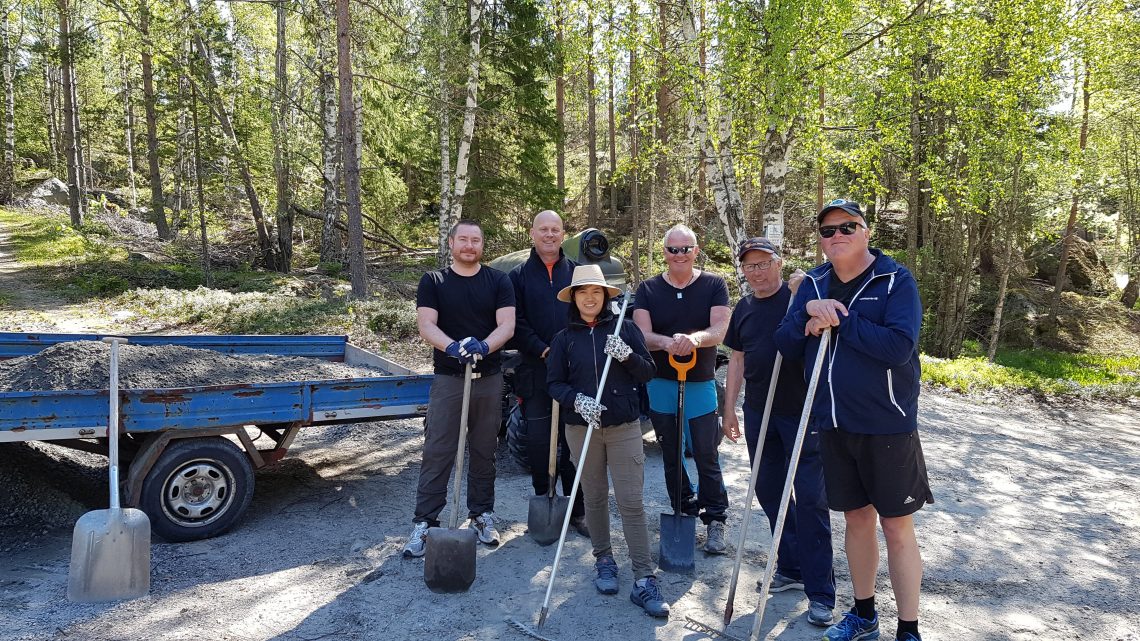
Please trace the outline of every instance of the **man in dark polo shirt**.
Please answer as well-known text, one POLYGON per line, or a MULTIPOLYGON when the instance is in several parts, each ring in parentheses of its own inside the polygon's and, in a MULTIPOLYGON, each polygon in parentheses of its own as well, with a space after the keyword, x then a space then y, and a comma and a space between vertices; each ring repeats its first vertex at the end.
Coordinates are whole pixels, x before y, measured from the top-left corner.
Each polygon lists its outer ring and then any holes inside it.
MULTIPOLYGON (((781 276, 783 262, 778 250, 767 238, 753 238, 742 243, 737 253, 752 294, 741 299, 734 309, 724 343, 733 350, 728 365, 723 426, 724 433, 734 443, 741 434, 735 408, 742 385, 745 389, 743 410, 749 459, 754 462, 777 350, 773 336, 787 310, 790 299, 805 275, 797 269, 786 285, 781 276)), ((776 570, 769 587, 773 593, 800 588, 809 598, 808 622, 822 626, 831 624, 835 595, 830 519, 824 487, 819 428, 811 428, 805 435, 794 481, 794 495, 789 506, 778 551, 776 570)), ((755 494, 774 531, 806 392, 802 361, 783 360, 773 398, 773 403, 763 446, 755 494)))
MULTIPOLYGON (((546 361, 554 335, 568 326, 568 304, 557 300, 558 292, 568 286, 577 263, 565 256, 561 247, 565 234, 561 217, 553 211, 544 210, 535 217, 530 233, 534 246, 527 260, 509 273, 514 288, 516 303, 516 324, 512 344, 520 351, 522 362, 515 372, 515 392, 521 398, 527 436, 527 454, 535 494, 541 496, 548 494, 550 479, 548 475, 552 400, 547 390, 547 370, 546 361)), ((561 480, 564 495, 570 495, 575 473, 565 435, 565 419, 559 421, 559 442, 561 446, 556 471, 561 480)), ((580 491, 571 510, 571 525, 583 536, 589 536, 584 516, 584 498, 580 491)))
POLYGON ((480 264, 483 252, 483 231, 477 222, 466 219, 458 221, 449 232, 448 240, 453 262, 448 268, 423 274, 417 292, 417 323, 421 337, 432 346, 435 377, 430 390, 423 451, 414 518, 415 527, 402 553, 411 558, 424 556, 427 528, 439 525, 438 518, 447 501, 447 488, 457 452, 466 364, 474 365, 469 411, 467 501, 471 526, 482 543, 494 546, 500 542, 494 523, 495 453, 501 414, 502 377, 500 348, 512 337, 515 324, 515 296, 508 275, 480 264))
POLYGON ((676 505, 676 493, 680 492, 683 513, 700 517, 707 528, 704 550, 710 554, 723 554, 725 550, 725 524, 728 499, 720 468, 718 448, 723 436, 719 425, 714 375, 717 344, 722 341, 730 316, 727 283, 720 277, 694 268, 699 249, 695 233, 685 225, 676 225, 668 230, 664 238, 664 255, 668 270, 659 276, 642 282, 635 295, 634 320, 643 333, 656 365, 657 376, 648 383, 651 419, 662 448, 666 484, 671 505, 676 505), (677 487, 677 448, 682 447, 677 427, 677 372, 668 362, 669 353, 684 361, 696 351, 697 364, 688 372, 685 392, 685 412, 692 440, 691 447, 698 477, 696 497, 686 470, 680 469, 681 486, 677 487))

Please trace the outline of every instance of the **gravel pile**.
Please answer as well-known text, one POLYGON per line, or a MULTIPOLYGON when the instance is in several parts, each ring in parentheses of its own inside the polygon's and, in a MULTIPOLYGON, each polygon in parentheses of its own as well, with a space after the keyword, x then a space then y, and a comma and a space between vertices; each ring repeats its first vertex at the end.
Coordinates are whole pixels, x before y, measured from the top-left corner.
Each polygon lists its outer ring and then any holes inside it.
MULTIPOLYGON (((147 346, 127 344, 120 347, 119 382, 120 388, 171 388, 249 383, 264 383, 380 376, 384 373, 379 370, 331 362, 313 358, 257 355, 227 355, 211 350, 169 345, 147 346)), ((109 378, 109 344, 95 341, 77 341, 57 344, 36 354, 0 362, 0 391, 106 389, 109 378)))

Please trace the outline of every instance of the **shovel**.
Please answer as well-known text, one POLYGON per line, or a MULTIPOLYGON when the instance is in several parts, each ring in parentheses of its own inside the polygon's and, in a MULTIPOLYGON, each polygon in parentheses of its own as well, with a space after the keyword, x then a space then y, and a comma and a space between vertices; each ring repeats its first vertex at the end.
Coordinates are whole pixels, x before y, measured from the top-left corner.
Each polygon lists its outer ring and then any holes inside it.
POLYGON ((549 477, 549 489, 546 496, 536 496, 529 499, 528 530, 537 543, 544 546, 549 545, 558 540, 561 530, 561 526, 569 505, 569 497, 555 496, 555 490, 558 442, 559 403, 555 399, 552 404, 551 430, 548 471, 549 477))
POLYGON ((697 356, 695 350, 690 359, 684 362, 677 361, 673 355, 669 354, 669 363, 678 373, 677 440, 677 479, 674 510, 673 514, 660 514, 660 536, 659 565, 663 570, 678 572, 692 572, 695 568, 694 554, 696 531, 696 518, 682 513, 683 450, 685 417, 684 408, 685 386, 688 371, 696 364, 697 356))
POLYGON ((435 592, 450 593, 467 591, 473 583, 476 573, 476 532, 471 528, 458 529, 458 516, 460 505, 460 488, 463 478, 464 453, 468 428, 469 409, 473 374, 471 364, 467 364, 465 368, 458 447, 455 462, 455 472, 449 528, 433 527, 428 530, 424 569, 424 580, 429 589, 435 592))
POLYGON ((87 512, 77 522, 74 529, 68 583, 68 597, 70 601, 91 603, 137 598, 147 595, 150 585, 150 523, 146 514, 138 509, 120 507, 118 466, 119 462, 118 438, 119 432, 118 346, 128 341, 123 338, 103 338, 110 345, 109 420, 108 428, 109 452, 110 509, 87 512))

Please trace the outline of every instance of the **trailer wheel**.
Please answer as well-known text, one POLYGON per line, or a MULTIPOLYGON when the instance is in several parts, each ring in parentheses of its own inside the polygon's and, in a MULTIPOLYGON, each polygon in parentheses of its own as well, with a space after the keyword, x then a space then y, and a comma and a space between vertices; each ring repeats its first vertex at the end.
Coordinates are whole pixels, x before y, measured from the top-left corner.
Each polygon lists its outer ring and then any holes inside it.
POLYGON ((199 437, 175 440, 164 450, 142 484, 140 507, 150 518, 152 531, 168 541, 179 542, 209 538, 227 531, 242 517, 252 499, 254 487, 254 473, 248 458, 235 444, 222 437, 199 437))

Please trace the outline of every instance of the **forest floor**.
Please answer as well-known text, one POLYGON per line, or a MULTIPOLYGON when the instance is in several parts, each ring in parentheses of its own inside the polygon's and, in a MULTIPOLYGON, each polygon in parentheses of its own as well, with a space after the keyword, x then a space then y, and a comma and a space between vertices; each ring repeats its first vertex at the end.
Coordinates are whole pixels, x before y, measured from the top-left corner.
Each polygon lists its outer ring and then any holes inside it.
MULTIPOLYGON (((305 641, 320 639, 526 639, 503 622, 506 617, 533 621, 542 603, 555 549, 536 545, 525 533, 530 479, 501 448, 496 506, 503 543, 497 549, 479 548, 477 580, 468 592, 448 596, 431 593, 422 582, 423 562, 399 555, 410 525, 422 442, 421 419, 304 429, 285 460, 258 472, 255 498, 243 520, 229 534, 193 543, 152 543, 152 589, 144 599, 101 605, 69 604, 66 590, 72 523, 85 511, 106 507, 106 459, 45 444, 0 444, 0 600, 3 640, 82 639, 92 641, 209 639, 305 641)), ((925 639, 1035 640, 1080 638, 1139 641, 1136 591, 1140 562, 1140 404, 1041 403, 1019 395, 966 396, 925 388, 920 402, 920 429, 936 502, 918 513, 917 529, 925 566, 921 620, 925 639)), ((660 573, 663 592, 674 608, 667 622, 646 617, 627 598, 632 579, 615 506, 610 503, 623 591, 612 597, 595 593, 589 541, 574 534, 567 540, 544 633, 552 639, 701 639, 705 636, 686 624, 686 616, 714 625, 722 616, 740 527, 748 468, 744 446, 726 442, 720 449, 731 503, 728 556, 707 557, 698 552, 695 574, 660 573)), ((22 279, 0 232, 0 328, 10 331, 138 331, 131 318, 93 302, 69 305, 22 279)), ((753 513, 730 634, 748 637, 770 539, 763 516, 753 513)), ((764 638, 798 641, 820 638, 822 630, 807 623, 802 592, 773 594, 765 608, 764 638)), ((646 504, 653 541, 658 536, 658 513, 668 512, 659 446, 646 440, 646 504)), ((832 514, 840 611, 853 603, 840 516, 832 514)), ((895 614, 883 550, 877 588, 884 639, 893 634, 895 614)))

